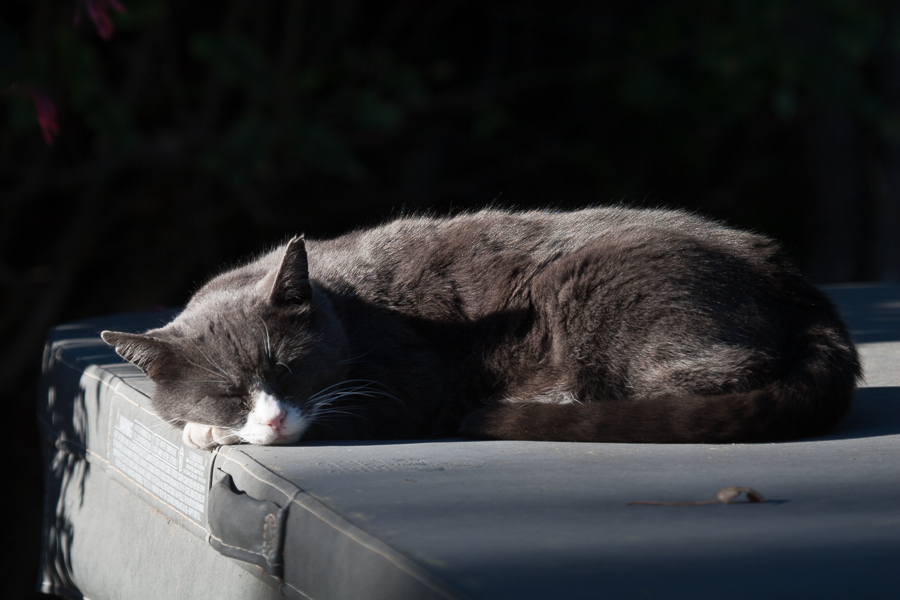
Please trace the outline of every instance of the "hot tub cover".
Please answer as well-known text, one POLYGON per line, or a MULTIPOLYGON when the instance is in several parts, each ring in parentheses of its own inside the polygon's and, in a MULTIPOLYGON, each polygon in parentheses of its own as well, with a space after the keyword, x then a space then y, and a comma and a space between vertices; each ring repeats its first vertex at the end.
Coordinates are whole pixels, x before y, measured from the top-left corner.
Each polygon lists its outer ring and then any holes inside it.
POLYGON ((843 310, 862 352, 867 376, 847 421, 832 436, 787 443, 718 445, 608 444, 442 440, 302 444, 289 447, 227 446, 210 453, 183 446, 178 433, 157 417, 149 400, 153 386, 138 369, 120 360, 97 336, 101 329, 141 331, 171 319, 171 311, 95 318, 52 329, 46 346, 38 414, 45 436, 45 513, 40 591, 76 598, 312 598, 451 599, 606 598, 798 598, 892 597, 896 592, 900 559, 900 286, 857 286, 828 289, 843 310), (763 494, 768 502, 687 506, 630 505, 634 501, 694 501, 714 498, 717 490, 730 485, 750 486, 763 494))

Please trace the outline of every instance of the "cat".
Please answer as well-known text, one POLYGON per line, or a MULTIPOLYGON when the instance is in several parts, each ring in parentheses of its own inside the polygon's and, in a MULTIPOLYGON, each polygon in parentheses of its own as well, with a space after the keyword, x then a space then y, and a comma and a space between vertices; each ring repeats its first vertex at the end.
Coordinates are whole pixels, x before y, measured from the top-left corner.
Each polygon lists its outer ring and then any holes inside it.
POLYGON ((328 439, 409 439, 459 435, 473 438, 603 442, 712 443, 777 441, 821 435, 831 430, 849 409, 861 370, 857 351, 839 314, 827 296, 807 282, 772 240, 681 211, 601 207, 569 212, 484 210, 444 218, 408 217, 320 242, 297 237, 248 263, 210 279, 168 325, 141 334, 103 331, 102 338, 156 383, 152 402, 160 417, 182 430, 185 444, 203 449, 231 443, 279 444, 328 439))

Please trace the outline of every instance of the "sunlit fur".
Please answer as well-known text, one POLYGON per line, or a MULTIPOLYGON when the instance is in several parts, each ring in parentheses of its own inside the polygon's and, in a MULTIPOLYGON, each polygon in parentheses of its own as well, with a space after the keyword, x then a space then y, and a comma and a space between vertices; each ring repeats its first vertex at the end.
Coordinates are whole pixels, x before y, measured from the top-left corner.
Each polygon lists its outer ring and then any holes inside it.
POLYGON ((153 405, 164 420, 183 429, 186 444, 210 448, 223 443, 287 444, 309 439, 412 438, 460 434, 483 438, 642 442, 726 442, 780 440, 821 434, 834 426, 848 410, 860 371, 856 350, 833 304, 819 291, 806 282, 773 241, 679 211, 598 208, 572 212, 487 210, 446 218, 409 217, 326 241, 295 239, 242 266, 222 273, 203 286, 169 325, 141 334, 103 332, 103 338, 156 382, 153 405))

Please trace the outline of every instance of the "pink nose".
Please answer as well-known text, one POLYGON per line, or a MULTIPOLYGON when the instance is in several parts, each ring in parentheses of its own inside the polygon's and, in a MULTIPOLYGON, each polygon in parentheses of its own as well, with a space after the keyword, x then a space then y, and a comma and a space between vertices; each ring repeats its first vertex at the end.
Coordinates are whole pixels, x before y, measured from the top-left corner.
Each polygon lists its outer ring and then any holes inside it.
POLYGON ((277 432, 280 431, 286 416, 286 412, 279 412, 276 416, 272 418, 265 423, 267 425, 277 432))

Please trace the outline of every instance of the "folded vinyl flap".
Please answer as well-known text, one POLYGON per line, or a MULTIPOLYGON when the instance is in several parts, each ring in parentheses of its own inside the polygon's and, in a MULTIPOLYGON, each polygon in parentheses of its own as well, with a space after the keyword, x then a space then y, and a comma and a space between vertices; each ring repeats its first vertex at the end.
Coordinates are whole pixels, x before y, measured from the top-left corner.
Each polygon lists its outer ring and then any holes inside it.
POLYGON ((210 491, 207 507, 208 524, 210 529, 210 544, 221 554, 258 565, 271 575, 281 577, 283 572, 283 560, 284 524, 288 508, 271 501, 254 498, 246 492, 238 490, 231 475, 217 469, 210 491))

